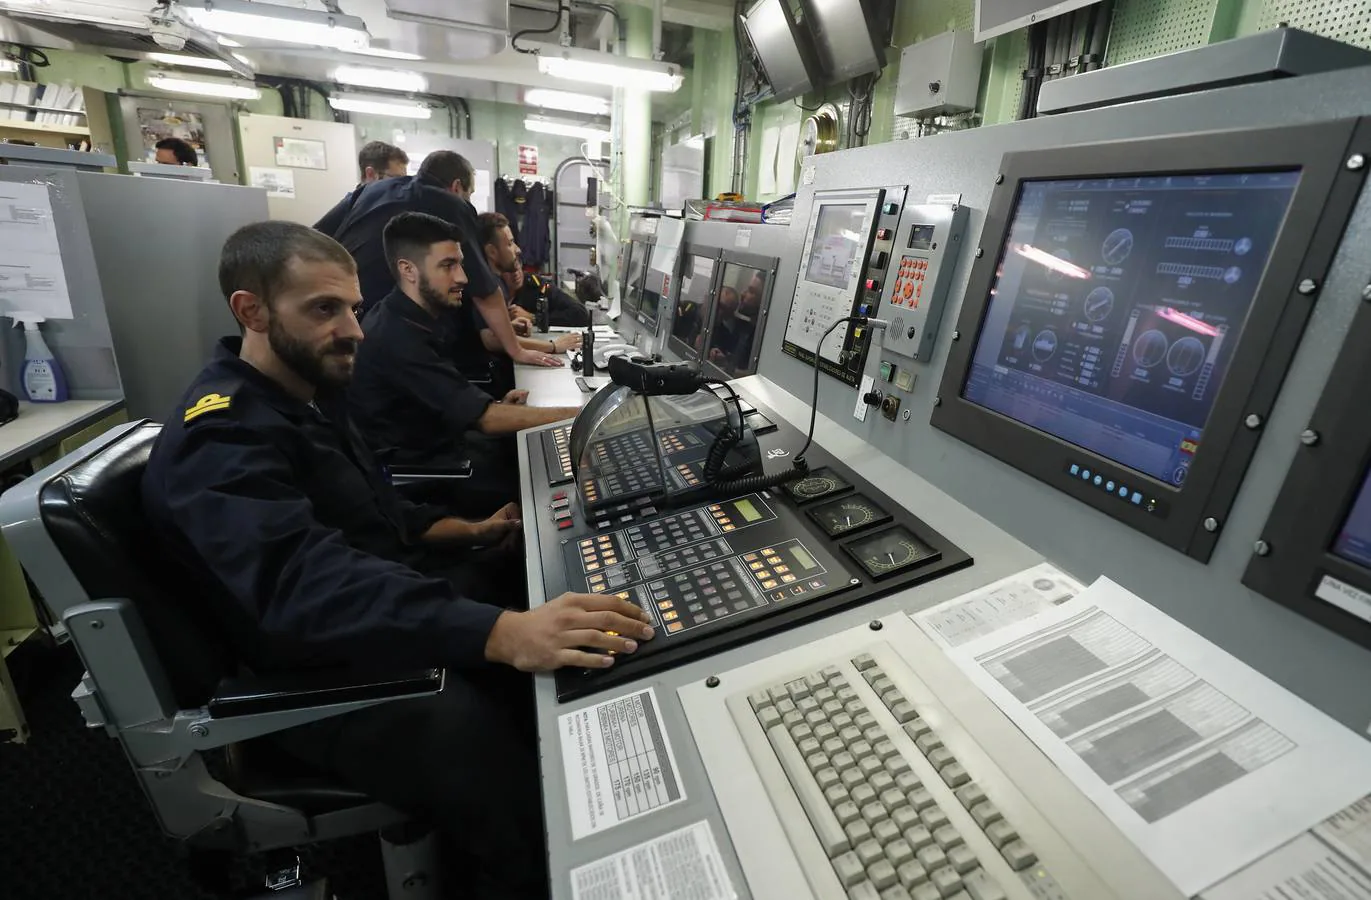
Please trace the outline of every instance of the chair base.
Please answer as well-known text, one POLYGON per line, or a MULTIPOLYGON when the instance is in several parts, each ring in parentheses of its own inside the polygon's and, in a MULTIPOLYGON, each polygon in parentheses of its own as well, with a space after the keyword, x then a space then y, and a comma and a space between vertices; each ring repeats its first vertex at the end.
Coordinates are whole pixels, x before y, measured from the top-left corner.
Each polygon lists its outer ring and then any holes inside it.
POLYGON ((436 838, 432 830, 426 826, 411 820, 381 829, 379 833, 389 900, 438 900, 441 896, 441 881, 436 838))

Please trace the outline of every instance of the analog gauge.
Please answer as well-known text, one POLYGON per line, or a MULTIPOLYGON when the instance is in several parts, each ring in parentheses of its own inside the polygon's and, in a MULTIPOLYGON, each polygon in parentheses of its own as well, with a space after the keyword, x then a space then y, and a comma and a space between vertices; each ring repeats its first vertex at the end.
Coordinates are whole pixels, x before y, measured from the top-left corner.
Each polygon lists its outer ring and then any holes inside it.
POLYGON ((1084 300, 1084 314, 1087 320, 1093 323, 1100 323, 1109 317, 1114 303, 1115 295, 1109 287, 1100 286, 1091 291, 1084 300))
POLYGON ((1134 236, 1128 228, 1118 228, 1111 232, 1104 241, 1101 250, 1104 261, 1111 266, 1117 266, 1126 260, 1133 250, 1134 242, 1134 236))
POLYGON ((826 466, 813 471, 802 479, 785 484, 783 489, 796 503, 803 503, 843 491, 852 486, 826 466))
POLYGON ((871 577, 878 580, 936 559, 939 554, 902 526, 896 526, 846 544, 845 548, 871 577))
POLYGON ((836 538, 861 529, 889 522, 891 516, 868 498, 860 494, 854 494, 819 505, 809 510, 809 515, 825 532, 831 538, 836 538))

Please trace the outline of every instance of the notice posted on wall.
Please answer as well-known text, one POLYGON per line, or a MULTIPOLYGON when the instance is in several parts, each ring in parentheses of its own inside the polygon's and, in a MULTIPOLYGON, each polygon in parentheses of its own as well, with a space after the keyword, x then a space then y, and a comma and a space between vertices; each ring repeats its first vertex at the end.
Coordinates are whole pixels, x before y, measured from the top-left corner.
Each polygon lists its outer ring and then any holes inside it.
POLYGON ((296 197, 294 174, 292 169, 249 166, 250 186, 266 189, 268 197, 291 199, 296 197))
POLYGON ((708 822, 702 821, 572 870, 570 876, 573 900, 732 900, 736 897, 708 822))
POLYGON ((0 315, 29 312, 51 319, 69 319, 73 317, 69 290, 64 270, 48 185, 44 184, 0 182, 0 315))
POLYGON ((573 841, 681 801, 685 798, 673 752, 666 736, 654 691, 650 688, 559 716, 559 731, 573 841))

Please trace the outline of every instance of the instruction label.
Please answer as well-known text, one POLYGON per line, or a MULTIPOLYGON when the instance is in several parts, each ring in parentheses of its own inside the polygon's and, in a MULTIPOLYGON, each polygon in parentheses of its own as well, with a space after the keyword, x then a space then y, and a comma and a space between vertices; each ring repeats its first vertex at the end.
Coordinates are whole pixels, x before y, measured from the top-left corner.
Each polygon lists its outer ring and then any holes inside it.
POLYGON ((732 887, 708 822, 702 821, 573 870, 570 874, 573 900, 732 900, 737 896, 732 887))

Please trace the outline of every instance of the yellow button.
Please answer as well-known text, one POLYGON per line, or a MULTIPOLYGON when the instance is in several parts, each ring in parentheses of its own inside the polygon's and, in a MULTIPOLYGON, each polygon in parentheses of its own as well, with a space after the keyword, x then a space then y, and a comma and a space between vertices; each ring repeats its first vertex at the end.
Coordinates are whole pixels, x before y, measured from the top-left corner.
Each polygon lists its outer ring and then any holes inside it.
POLYGON ((760 571, 765 568, 764 564, 760 562, 754 562, 750 564, 750 568, 755 571, 760 571))
POLYGON ((588 563, 586 567, 587 571, 592 571, 600 568, 599 562, 592 562, 588 563))
POLYGON ((786 573, 790 571, 789 567, 784 565, 779 565, 774 568, 777 573, 786 573))
POLYGON ((782 576, 781 580, 785 583, 791 583, 797 580, 795 575, 787 574, 782 576))
POLYGON ((665 611, 673 609, 673 601, 669 600, 665 600, 658 603, 659 609, 665 611))
POLYGON ((630 593, 626 591, 621 591, 616 594, 617 597, 626 600, 630 598, 630 593))
POLYGON ((769 579, 761 582, 763 589, 771 589, 777 587, 777 581, 769 579))
POLYGON ((748 553, 743 556, 745 561, 753 561, 758 559, 757 553, 748 553))
POLYGON ((731 524, 723 524, 723 531, 730 531, 735 530, 735 526, 731 524))
POLYGON ((684 628, 684 624, 679 621, 669 622, 666 627, 669 633, 674 633, 678 632, 684 628))
POLYGON ((663 612, 663 620, 669 622, 675 621, 678 617, 678 613, 674 610, 663 612))

